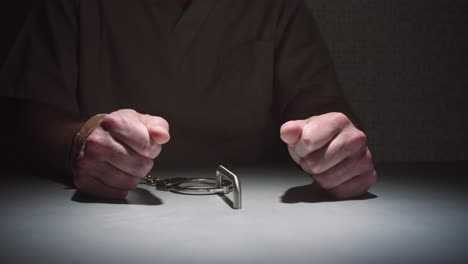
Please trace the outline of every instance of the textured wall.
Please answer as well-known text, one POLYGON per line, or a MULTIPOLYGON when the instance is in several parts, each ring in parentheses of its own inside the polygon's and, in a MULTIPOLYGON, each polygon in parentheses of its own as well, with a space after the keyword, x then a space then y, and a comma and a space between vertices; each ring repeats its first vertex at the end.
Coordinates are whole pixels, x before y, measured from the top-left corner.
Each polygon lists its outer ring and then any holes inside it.
POLYGON ((348 99, 365 123, 374 155, 377 161, 468 160, 468 0, 394 0, 388 1, 366 0, 308 0, 309 5, 317 20, 334 58, 343 88, 348 99))

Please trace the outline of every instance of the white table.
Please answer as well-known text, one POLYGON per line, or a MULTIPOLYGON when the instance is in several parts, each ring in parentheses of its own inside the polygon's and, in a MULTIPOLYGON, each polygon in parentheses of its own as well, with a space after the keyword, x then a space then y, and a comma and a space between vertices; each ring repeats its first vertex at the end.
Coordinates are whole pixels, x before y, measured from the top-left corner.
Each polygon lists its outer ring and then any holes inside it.
MULTIPOLYGON (((313 185, 309 177, 291 166, 262 166, 247 168, 228 167, 240 177, 242 186, 243 206, 242 210, 234 210, 219 196, 192 196, 159 191, 149 186, 143 186, 131 193, 125 203, 112 203, 80 197, 75 190, 57 182, 31 175, 23 171, 3 172, 0 196, 1 217, 0 222, 1 263, 293 263, 457 263, 468 261, 468 195, 466 191, 466 163, 441 165, 427 164, 387 165, 378 167, 380 178, 378 184, 362 200, 332 201, 313 185)), ((160 177, 214 177, 215 166, 209 170, 177 170, 155 171, 160 177)))

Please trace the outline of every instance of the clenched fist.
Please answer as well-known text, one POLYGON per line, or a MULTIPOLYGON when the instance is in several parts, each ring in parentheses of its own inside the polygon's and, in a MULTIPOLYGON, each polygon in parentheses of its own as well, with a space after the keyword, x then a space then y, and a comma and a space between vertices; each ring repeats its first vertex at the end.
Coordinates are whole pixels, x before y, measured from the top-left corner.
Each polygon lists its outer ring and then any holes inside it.
POLYGON ((288 146, 289 153, 296 163, 302 167, 304 171, 312 175, 314 181, 337 198, 342 199, 350 198, 364 193, 377 181, 377 175, 373 165, 372 157, 366 142, 366 137, 364 133, 356 128, 348 118, 343 113, 330 113, 318 116, 315 116, 305 120, 290 121, 285 123, 281 128, 281 138, 288 146))
POLYGON ((105 116, 101 122, 92 132, 87 139, 76 161, 74 183, 80 191, 102 198, 121 199, 125 197, 129 191, 135 189, 141 179, 149 173, 153 165, 153 159, 160 155, 162 145, 170 140, 168 123, 162 118, 138 113, 133 110, 120 110, 105 116))

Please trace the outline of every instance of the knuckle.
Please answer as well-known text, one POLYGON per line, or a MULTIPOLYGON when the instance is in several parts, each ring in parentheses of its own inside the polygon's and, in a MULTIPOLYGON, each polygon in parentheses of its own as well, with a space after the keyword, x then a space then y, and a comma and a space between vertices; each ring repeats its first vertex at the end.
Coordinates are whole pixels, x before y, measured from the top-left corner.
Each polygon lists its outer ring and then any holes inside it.
POLYGON ((310 134, 312 133, 304 133, 307 131, 305 131, 302 136, 302 140, 305 145, 306 146, 310 148, 312 148, 314 143, 314 140, 312 135, 310 134))
POLYGON ((363 146, 366 146, 367 137, 366 136, 362 131, 357 130, 351 134, 346 141, 343 142, 341 148, 342 149, 350 153, 356 152, 357 151, 363 148, 363 146))
POLYGON ((105 129, 112 128, 117 126, 119 122, 117 116, 116 111, 105 116, 101 121, 100 125, 105 129))
POLYGON ((120 109, 122 110, 118 110, 110 114, 125 115, 132 115, 139 114, 136 110, 132 109, 120 109))
POLYGON ((101 145, 103 141, 102 136, 97 133, 92 133, 87 137, 86 142, 86 144, 91 145, 101 145))
POLYGON ((154 116, 155 122, 160 124, 161 125, 165 127, 169 127, 169 123, 163 118, 159 116, 154 116))
POLYGON ((91 135, 86 139, 85 144, 85 152, 87 152, 91 154, 100 154, 106 147, 106 142, 103 137, 103 136, 98 133, 91 133, 91 135))
POLYGON ((357 147, 359 147, 365 145, 367 141, 367 136, 361 131, 357 130, 352 134, 351 138, 351 142, 357 147))
POLYGON ((347 116, 344 114, 340 112, 334 112, 330 114, 330 119, 333 124, 338 127, 343 127, 348 124, 350 123, 350 122, 347 116))
POLYGON ((105 116, 100 123, 102 127, 106 130, 120 130, 123 128, 124 120, 123 114, 123 110, 118 110, 120 111, 113 112, 105 116))

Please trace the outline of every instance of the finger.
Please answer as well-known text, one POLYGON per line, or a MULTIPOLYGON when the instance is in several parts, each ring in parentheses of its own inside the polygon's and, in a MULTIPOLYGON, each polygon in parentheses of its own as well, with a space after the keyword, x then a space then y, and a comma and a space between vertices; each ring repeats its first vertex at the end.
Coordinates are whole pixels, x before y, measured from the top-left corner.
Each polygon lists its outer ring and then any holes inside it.
POLYGON ((293 147, 289 146, 288 147, 288 151, 293 160, 298 164, 302 164, 301 163, 302 158, 297 155, 294 150, 293 147))
POLYGON ((135 177, 117 168, 106 162, 96 162, 93 169, 88 172, 89 175, 97 179, 102 183, 112 188, 124 191, 134 190, 137 186, 141 180, 141 178, 135 177))
MULTIPOLYGON (((130 148, 122 144, 109 135, 109 132, 102 130, 104 129, 97 128, 86 140, 83 152, 84 154, 83 159, 94 161, 106 162, 126 173, 135 177, 141 178, 145 177, 152 168, 154 161, 150 158, 146 157, 139 154, 130 148)), ((158 145, 159 149, 160 152, 160 145, 158 145)))
POLYGON ((154 144, 151 139, 147 128, 144 123, 141 122, 138 116, 139 114, 132 110, 119 110, 108 115, 102 120, 100 124, 103 129, 107 131, 114 137, 133 150, 143 156, 152 157, 154 144))
POLYGON ((314 175, 314 181, 318 183, 323 189, 329 190, 334 188, 344 183, 352 178, 357 175, 360 175, 373 170, 374 168, 371 153, 366 147, 364 150, 359 152, 354 155, 349 157, 342 162, 328 170, 322 173, 314 175))
POLYGON ((165 144, 170 140, 170 135, 168 130, 163 127, 159 126, 151 126, 147 128, 149 129, 148 130, 151 138, 156 144, 160 145, 165 144))
POLYGON ((377 174, 375 170, 366 173, 359 176, 353 178, 342 184, 337 187, 330 190, 329 191, 333 196, 339 199, 346 199, 356 197, 363 194, 368 191, 369 188, 376 183, 377 179, 377 174))
POLYGON ((294 146, 301 136, 303 127, 306 123, 306 121, 302 120, 299 120, 295 121, 289 121, 282 125, 280 129, 280 136, 283 141, 284 142, 289 146, 294 146))
POLYGON ((164 119, 160 117, 147 115, 142 115, 141 117, 141 121, 145 124, 148 130, 150 136, 154 141, 155 143, 159 144, 163 144, 167 143, 170 139, 169 126, 168 122, 164 119))
POLYGON ((301 160, 301 164, 308 173, 315 174, 320 174, 330 169, 349 157, 359 152, 363 152, 366 147, 366 137, 364 133, 358 130, 353 127, 349 127, 349 129, 345 129, 339 134, 329 143, 320 149, 313 152, 301 160))
POLYGON ((86 174, 77 174, 74 180, 75 185, 79 191, 97 197, 107 199, 123 199, 128 195, 128 191, 121 190, 108 186, 97 179, 93 177, 86 174))
POLYGON ((307 119, 307 124, 303 127, 301 137, 295 145, 294 150, 299 156, 303 158, 315 151, 323 147, 327 144, 344 129, 347 125, 351 124, 348 118, 344 115, 340 113, 331 113, 318 116, 307 119))

